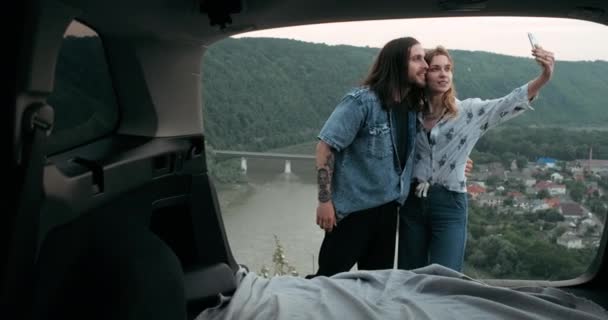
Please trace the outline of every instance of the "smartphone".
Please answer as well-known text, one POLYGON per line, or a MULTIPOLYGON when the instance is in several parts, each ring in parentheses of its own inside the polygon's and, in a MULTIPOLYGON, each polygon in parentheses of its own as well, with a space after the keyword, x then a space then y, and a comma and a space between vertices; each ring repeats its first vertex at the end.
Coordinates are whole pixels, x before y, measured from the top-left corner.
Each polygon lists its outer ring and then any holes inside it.
POLYGON ((533 49, 537 48, 539 45, 539 44, 536 38, 532 33, 528 32, 528 37, 530 42, 533 49))

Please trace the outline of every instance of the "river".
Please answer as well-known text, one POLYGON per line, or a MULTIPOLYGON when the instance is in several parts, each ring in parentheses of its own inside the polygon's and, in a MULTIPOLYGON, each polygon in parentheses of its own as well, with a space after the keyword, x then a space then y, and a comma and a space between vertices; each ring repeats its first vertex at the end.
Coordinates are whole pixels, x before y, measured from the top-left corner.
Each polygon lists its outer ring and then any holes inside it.
POLYGON ((265 265, 272 273, 274 269, 273 254, 276 248, 274 235, 276 235, 284 250, 285 257, 301 276, 312 273, 317 270, 317 257, 324 233, 315 223, 316 211, 316 189, 314 173, 314 164, 312 160, 292 161, 292 173, 284 173, 284 160, 248 159, 247 185, 236 185, 222 186, 218 191, 225 228, 232 251, 238 263, 247 265, 251 271, 259 272, 265 265))

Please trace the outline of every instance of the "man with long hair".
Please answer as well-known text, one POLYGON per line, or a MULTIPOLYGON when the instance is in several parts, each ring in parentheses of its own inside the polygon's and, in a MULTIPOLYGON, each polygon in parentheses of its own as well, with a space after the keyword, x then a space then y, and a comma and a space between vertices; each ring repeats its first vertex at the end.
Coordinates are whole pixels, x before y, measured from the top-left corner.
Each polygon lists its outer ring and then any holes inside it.
POLYGON ((416 130, 416 112, 421 109, 423 90, 428 65, 424 59, 425 51, 416 39, 408 37, 391 40, 382 48, 362 85, 346 94, 330 116, 320 132, 316 152, 316 165, 319 191, 316 222, 326 233, 320 249, 318 275, 329 276, 349 270, 357 263, 359 269, 371 270, 392 268, 394 261, 396 228, 398 207, 404 203, 410 189, 413 160, 413 152, 416 130))

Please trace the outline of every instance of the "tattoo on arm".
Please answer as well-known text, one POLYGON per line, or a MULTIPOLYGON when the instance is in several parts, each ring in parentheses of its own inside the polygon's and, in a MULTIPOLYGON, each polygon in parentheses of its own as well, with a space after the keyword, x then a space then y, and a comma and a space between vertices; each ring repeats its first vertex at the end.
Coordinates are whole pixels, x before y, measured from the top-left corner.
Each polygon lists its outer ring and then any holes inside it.
POLYGON ((326 160, 325 164, 317 169, 317 177, 319 188, 318 199, 320 203, 325 203, 331 200, 331 194, 330 190, 331 182, 331 178, 333 173, 334 163, 334 158, 333 153, 329 153, 326 160))
POLYGON ((331 199, 329 191, 328 192, 326 185, 325 188, 320 188, 319 191, 318 198, 319 202, 324 203, 328 202, 331 199))

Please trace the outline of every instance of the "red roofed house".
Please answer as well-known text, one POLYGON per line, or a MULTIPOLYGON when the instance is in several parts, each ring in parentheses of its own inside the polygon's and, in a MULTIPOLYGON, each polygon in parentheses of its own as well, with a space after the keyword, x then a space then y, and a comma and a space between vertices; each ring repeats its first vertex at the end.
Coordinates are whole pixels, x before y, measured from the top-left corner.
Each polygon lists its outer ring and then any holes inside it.
POLYGON ((557 184, 551 181, 541 181, 536 184, 535 188, 537 192, 541 191, 542 190, 546 190, 550 193, 549 194, 553 196, 558 195, 565 195, 566 193, 566 187, 565 185, 557 184))
POLYGON ((475 199, 481 194, 486 192, 486 189, 476 184, 472 184, 467 187, 468 194, 469 193, 473 199, 475 199))
POLYGON ((584 218, 585 214, 583 209, 579 204, 575 203, 561 203, 559 209, 560 213, 566 218, 584 218))
POLYGON ((560 202, 559 198, 546 198, 548 199, 544 199, 544 201, 549 207, 554 208, 559 208, 560 204, 560 202))
POLYGON ((524 209, 528 209, 530 206, 530 202, 528 201, 526 196, 522 193, 518 191, 511 191, 506 194, 507 198, 513 198, 514 202, 514 206, 520 208, 524 209))
POLYGON ((521 192, 517 191, 511 191, 507 193, 507 196, 510 197, 517 198, 524 197, 524 196, 521 192))

